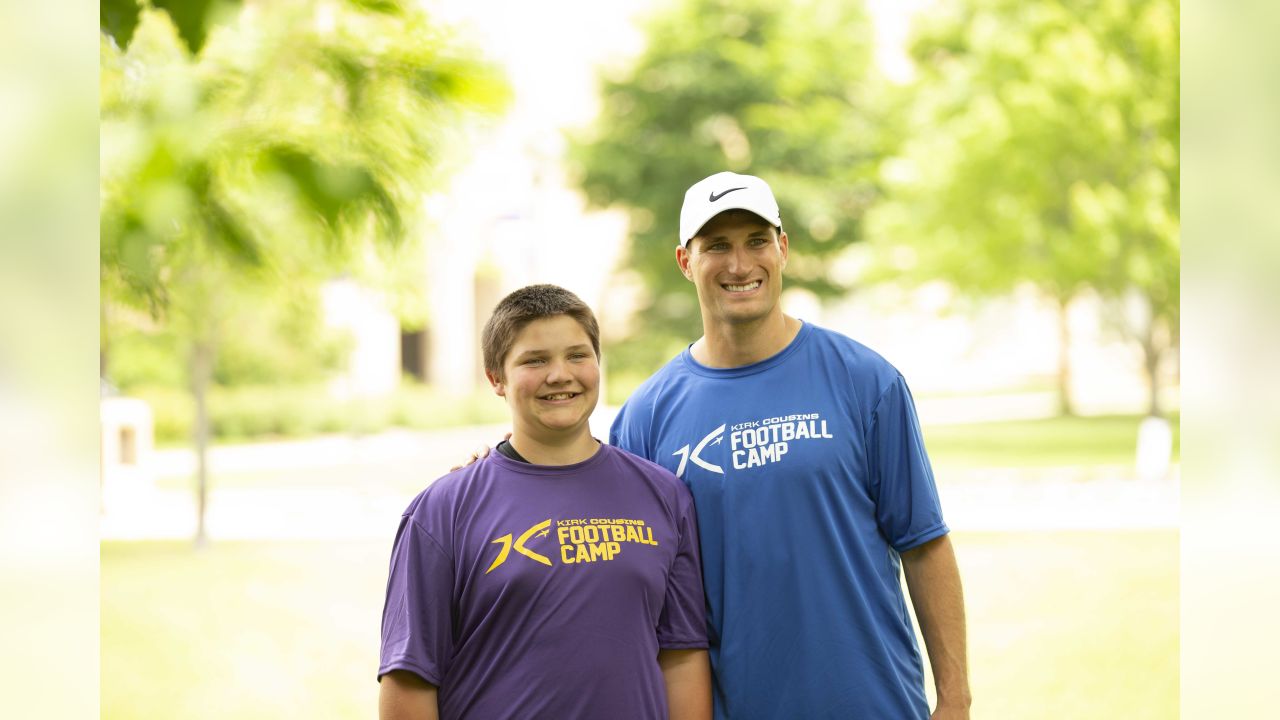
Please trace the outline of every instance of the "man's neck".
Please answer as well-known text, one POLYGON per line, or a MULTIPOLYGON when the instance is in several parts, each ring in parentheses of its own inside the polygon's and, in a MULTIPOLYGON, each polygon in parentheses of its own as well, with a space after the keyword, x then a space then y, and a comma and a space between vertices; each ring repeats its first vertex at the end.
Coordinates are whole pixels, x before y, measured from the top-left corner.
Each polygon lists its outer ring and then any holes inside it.
POLYGON ((591 436, 589 427, 584 425, 580 430, 573 433, 567 438, 557 433, 545 436, 515 428, 509 442, 519 455, 526 459, 530 464, 555 466, 570 465, 590 459, 597 452, 600 444, 591 436))
POLYGON ((691 353, 698 362, 711 368, 731 368, 745 366, 768 358, 782 351, 796 337, 802 326, 801 321, 778 311, 752 323, 704 325, 704 336, 692 345, 691 353))

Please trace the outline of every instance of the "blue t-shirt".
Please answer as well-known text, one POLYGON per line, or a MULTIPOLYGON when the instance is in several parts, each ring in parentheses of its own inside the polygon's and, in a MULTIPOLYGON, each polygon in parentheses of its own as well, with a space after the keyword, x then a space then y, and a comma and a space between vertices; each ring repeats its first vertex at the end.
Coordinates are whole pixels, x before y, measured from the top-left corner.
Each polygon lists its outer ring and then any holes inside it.
POLYGON ((392 556, 383 617, 379 678, 394 670, 408 670, 437 686, 441 720, 556 718, 662 719, 668 716, 665 686, 658 662, 659 649, 706 648, 705 609, 699 567, 696 523, 689 491, 665 469, 613 447, 602 446, 589 460, 566 466, 544 466, 518 462, 498 453, 437 480, 414 500, 402 517, 392 556))
POLYGON ((921 658, 901 587, 899 553, 947 533, 910 393, 900 373, 872 350, 838 333, 805 324, 791 344, 773 357, 741 368, 715 369, 700 365, 686 350, 644 383, 625 404, 611 429, 611 443, 663 465, 681 477, 692 491, 699 523, 717 718, 861 718, 895 720, 928 717, 921 658))

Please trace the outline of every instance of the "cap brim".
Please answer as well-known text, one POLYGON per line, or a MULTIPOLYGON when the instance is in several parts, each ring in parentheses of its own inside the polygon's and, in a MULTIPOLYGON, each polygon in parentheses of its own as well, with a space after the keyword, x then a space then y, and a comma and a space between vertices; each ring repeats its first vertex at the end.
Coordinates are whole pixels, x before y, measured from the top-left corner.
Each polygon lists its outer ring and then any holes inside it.
POLYGON ((710 213, 700 220, 687 237, 681 239, 681 245, 687 247, 688 243, 700 232, 705 225, 717 216, 725 212, 737 210, 749 212, 757 216, 765 224, 771 227, 780 228, 780 223, 776 224, 768 218, 762 215, 754 209, 740 204, 732 204, 722 207, 711 208, 710 213))

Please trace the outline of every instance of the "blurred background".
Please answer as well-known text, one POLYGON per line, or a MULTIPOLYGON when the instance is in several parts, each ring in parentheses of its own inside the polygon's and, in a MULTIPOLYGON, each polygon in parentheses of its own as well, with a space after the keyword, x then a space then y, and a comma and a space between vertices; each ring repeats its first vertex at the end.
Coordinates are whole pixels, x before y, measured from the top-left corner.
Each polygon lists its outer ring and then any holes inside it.
POLYGON ((975 718, 1166 718, 1179 716, 1180 265, 1180 7, 1172 0, 801 0, 622 0, 605 3, 497 0, 103 1, 100 7, 100 334, 101 717, 108 718, 373 717, 379 624, 389 549, 400 512, 424 486, 506 430, 507 406, 483 382, 478 330, 502 295, 529 282, 561 283, 595 308, 604 334, 605 393, 591 424, 602 439, 616 409, 642 380, 701 333, 695 294, 673 265, 679 204, 688 185, 723 168, 760 175, 774 186, 792 245, 784 304, 791 314, 845 333, 877 350, 905 374, 915 394, 966 586, 975 718))

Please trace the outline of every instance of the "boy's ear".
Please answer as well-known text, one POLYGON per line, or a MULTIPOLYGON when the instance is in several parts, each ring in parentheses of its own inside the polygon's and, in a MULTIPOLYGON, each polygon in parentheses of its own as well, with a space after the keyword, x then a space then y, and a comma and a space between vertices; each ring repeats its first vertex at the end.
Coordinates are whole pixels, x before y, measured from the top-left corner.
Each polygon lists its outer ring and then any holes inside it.
POLYGON ((505 385, 503 382, 493 371, 485 370, 485 375, 496 395, 503 397, 505 397, 505 385))

